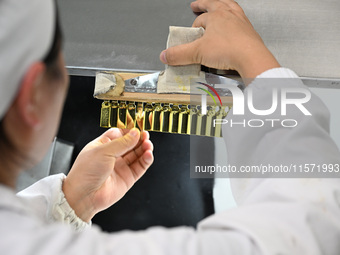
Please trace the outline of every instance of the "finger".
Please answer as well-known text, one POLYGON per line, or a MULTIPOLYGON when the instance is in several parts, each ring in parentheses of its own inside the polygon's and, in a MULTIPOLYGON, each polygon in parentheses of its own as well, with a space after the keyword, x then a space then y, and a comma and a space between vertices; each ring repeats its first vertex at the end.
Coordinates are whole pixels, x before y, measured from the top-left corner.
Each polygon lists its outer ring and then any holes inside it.
POLYGON ((153 156, 152 151, 149 150, 144 152, 142 156, 131 165, 130 166, 126 164, 126 163, 122 158, 118 158, 115 165, 115 171, 118 176, 126 183, 128 188, 130 188, 146 171, 151 165, 153 162, 153 156))
POLYGON ((100 142, 104 144, 105 143, 123 136, 128 133, 129 133, 132 128, 130 129, 129 129, 111 128, 102 134, 101 136, 97 138, 100 142))
POLYGON ((129 165, 130 165, 140 157, 142 156, 144 152, 148 150, 153 151, 153 145, 151 141, 149 140, 144 140, 140 145, 135 147, 135 148, 124 155, 123 158, 128 166, 129 165))
POLYGON ((135 180, 138 180, 146 171, 151 165, 153 163, 154 157, 153 159, 153 154, 151 150, 148 150, 144 152, 142 156, 137 159, 134 163, 130 165, 130 168, 133 173, 135 180))
POLYGON ((130 189, 139 177, 137 173, 132 169, 131 169, 129 165, 127 165, 123 158, 117 158, 116 163, 115 161, 114 169, 113 173, 125 183, 127 189, 130 189))
MULTIPOLYGON (((243 10, 236 2, 232 1, 227 5, 225 5, 224 9, 227 10, 242 19, 251 24, 247 17, 246 16, 243 10)), ((205 28, 207 27, 209 14, 208 13, 204 13, 202 14, 196 18, 192 26, 195 27, 201 27, 205 28)), ((226 15, 226 14, 227 13, 223 14, 226 15)), ((228 2, 230 1, 225 1, 228 2)))
POLYGON ((213 0, 207 1, 202 0, 200 1, 196 1, 191 3, 191 7, 194 13, 195 12, 206 12, 213 11, 213 4, 218 1, 217 0, 213 0))
POLYGON ((141 133, 141 140, 147 140, 145 139, 149 140, 150 138, 149 132, 144 130, 142 130, 141 133))
POLYGON ((123 155, 121 157, 125 160, 128 165, 132 163, 136 158, 140 156, 143 152, 141 148, 143 141, 139 140, 137 144, 132 150, 128 151, 123 155))
POLYGON ((110 156, 114 157, 118 157, 125 154, 127 152, 135 147, 139 140, 140 134, 139 130, 135 128, 130 130, 130 132, 119 138, 115 139, 108 143, 104 144, 102 148, 105 153, 110 156))
POLYGON ((201 9, 199 4, 198 1, 194 1, 196 2, 193 2, 190 4, 192 11, 198 13, 205 12, 208 10, 204 9, 201 9))
POLYGON ((201 27, 206 28, 207 21, 208 15, 209 14, 205 13, 201 15, 196 18, 193 23, 192 27, 201 27))
POLYGON ((140 139, 136 146, 136 147, 140 145, 141 145, 144 140, 148 140, 150 137, 149 132, 144 130, 141 130, 140 133, 140 139))
POLYGON ((196 1, 192 3, 191 2, 191 7, 194 12, 212 12, 223 8, 224 9, 229 9, 232 7, 230 6, 236 3, 232 0, 223 0, 225 1, 217 0, 202 0, 200 1, 196 1))
POLYGON ((143 130, 141 133, 141 139, 140 137, 141 140, 150 139, 150 136, 148 131, 143 130))
POLYGON ((177 46, 171 47, 163 51, 160 55, 160 59, 164 64, 173 65, 183 65, 196 64, 200 63, 200 58, 198 49, 200 43, 200 39, 199 39, 195 41, 187 44, 182 44, 177 46))
POLYGON ((115 128, 111 128, 105 132, 99 137, 97 139, 104 144, 110 141, 123 136, 124 134, 121 129, 115 128))
POLYGON ((144 153, 144 151, 148 150, 152 150, 152 152, 154 148, 152 143, 149 139, 149 133, 146 131, 142 131, 140 140, 133 150, 129 151, 125 154, 122 157, 126 160, 127 164, 130 164, 144 153))

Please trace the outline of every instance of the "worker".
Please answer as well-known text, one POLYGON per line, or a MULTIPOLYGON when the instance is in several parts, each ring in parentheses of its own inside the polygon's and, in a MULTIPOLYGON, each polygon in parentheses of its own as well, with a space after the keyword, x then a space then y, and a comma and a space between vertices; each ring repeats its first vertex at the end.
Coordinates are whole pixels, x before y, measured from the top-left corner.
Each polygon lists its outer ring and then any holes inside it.
MULTIPOLYGON (((19 172, 31 167, 42 158, 56 132, 68 83, 61 47, 62 41, 54 0, 30 0, 29 4, 23 0, 1 0, 0 5, 0 163, 0 231, 1 235, 0 246, 1 254, 11 255, 30 254, 83 254, 238 254, 339 254, 340 222, 339 218, 340 184, 338 179, 320 179, 245 178, 232 179, 233 192, 239 206, 235 209, 211 216, 200 223, 196 229, 184 226, 171 229, 156 227, 136 232, 130 231, 108 234, 91 225, 91 218, 97 213, 118 201, 143 174, 153 161, 152 144, 147 133, 140 134, 135 128, 128 132, 118 129, 111 129, 87 145, 79 155, 67 177, 61 174, 45 178, 16 195, 13 189, 19 172)), ((194 12, 204 12, 195 21, 194 26, 202 26, 207 30, 202 38, 190 44, 170 48, 160 54, 161 61, 173 65, 197 63, 221 69, 235 69, 244 77, 252 79, 245 93, 251 88, 262 92, 257 98, 259 102, 268 101, 272 94, 268 85, 261 78, 271 77, 290 78, 291 85, 301 88, 306 88, 293 71, 281 67, 259 37, 238 4, 232 0, 197 0, 191 6, 194 12)), ((298 119, 300 124, 294 128, 269 127, 252 129, 223 127, 230 163, 237 165, 276 161, 283 158, 293 161, 339 163, 339 151, 329 136, 328 124, 329 120, 328 111, 318 98, 313 96, 306 106, 312 115, 300 114, 299 109, 295 108, 287 112, 287 117, 298 119)), ((236 117, 231 114, 226 118, 236 117)))

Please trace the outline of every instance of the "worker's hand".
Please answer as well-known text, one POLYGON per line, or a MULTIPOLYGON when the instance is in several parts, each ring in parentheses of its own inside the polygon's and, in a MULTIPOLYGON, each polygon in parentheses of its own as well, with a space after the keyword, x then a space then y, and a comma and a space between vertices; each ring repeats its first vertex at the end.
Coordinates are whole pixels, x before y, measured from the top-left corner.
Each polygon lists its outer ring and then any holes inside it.
POLYGON ((68 202, 75 211, 78 217, 87 222, 97 213, 107 208, 122 198, 125 194, 133 185, 145 172, 153 162, 153 146, 149 138, 149 134, 145 131, 141 134, 137 128, 130 130, 123 130, 115 128, 109 130, 99 137, 85 146, 78 156, 70 172, 64 181, 63 186, 63 191, 68 202))
POLYGON ((193 22, 193 27, 201 27, 205 28, 205 33, 201 38, 191 43, 181 45, 169 48, 160 54, 160 58, 163 63, 171 65, 185 65, 197 63, 213 68, 225 70, 237 70, 243 78, 254 78, 262 72, 275 67, 279 67, 279 64, 264 44, 261 38, 255 30, 248 19, 240 6, 234 0, 198 0, 190 4, 193 12, 204 12, 193 22))

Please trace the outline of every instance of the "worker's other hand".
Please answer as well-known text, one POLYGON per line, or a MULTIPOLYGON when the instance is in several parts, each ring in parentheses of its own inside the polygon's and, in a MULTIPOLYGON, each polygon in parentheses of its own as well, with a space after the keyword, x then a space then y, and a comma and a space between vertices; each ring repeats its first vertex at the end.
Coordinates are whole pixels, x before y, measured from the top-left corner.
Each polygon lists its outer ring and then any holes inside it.
POLYGON ((260 36, 254 29, 241 7, 234 0, 198 0, 191 3, 192 10, 197 13, 204 13, 197 17, 193 24, 193 27, 201 27, 205 28, 205 32, 202 37, 191 43, 181 45, 169 48, 160 54, 160 58, 163 63, 171 65, 177 65, 200 64, 213 68, 224 70, 237 70, 243 78, 254 78, 261 73, 272 68, 279 67, 278 63, 274 57, 264 44, 260 36))
POLYGON ((68 202, 80 218, 88 223, 95 214, 107 208, 122 198, 125 194, 144 173, 149 168, 153 161, 153 146, 149 138, 148 132, 144 131, 141 134, 137 128, 130 130, 123 130, 115 128, 109 130, 99 137, 85 146, 78 156, 70 172, 64 181, 63 186, 63 191, 68 202))

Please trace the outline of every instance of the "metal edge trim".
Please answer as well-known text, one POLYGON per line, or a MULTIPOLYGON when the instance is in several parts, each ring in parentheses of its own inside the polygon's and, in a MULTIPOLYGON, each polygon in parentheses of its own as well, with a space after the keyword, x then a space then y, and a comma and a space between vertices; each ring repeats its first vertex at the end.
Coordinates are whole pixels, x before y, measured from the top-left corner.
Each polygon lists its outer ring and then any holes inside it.
MULTIPOLYGON (((95 77, 97 71, 103 71, 124 72, 139 73, 152 73, 161 71, 159 70, 151 70, 129 69, 117 69, 90 67, 68 66, 65 67, 68 69, 69 75, 78 76, 86 76, 95 77)), ((301 77, 302 80, 306 86, 313 88, 321 88, 340 89, 340 78, 317 78, 305 77, 301 77)))

